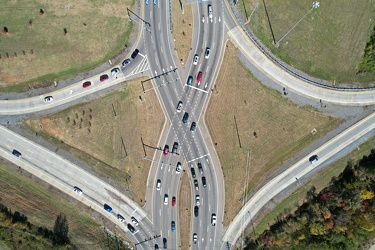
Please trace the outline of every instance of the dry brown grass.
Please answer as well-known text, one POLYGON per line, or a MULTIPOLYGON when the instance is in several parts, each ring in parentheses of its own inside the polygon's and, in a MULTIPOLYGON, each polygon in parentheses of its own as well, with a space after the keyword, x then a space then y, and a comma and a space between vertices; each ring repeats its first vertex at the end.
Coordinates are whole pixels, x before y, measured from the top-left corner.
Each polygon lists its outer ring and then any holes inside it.
POLYGON ((64 0, 54 1, 26 0, 20 5, 13 1, 3 1, 0 13, 2 24, 10 28, 7 36, 2 35, 0 47, 0 88, 35 79, 34 84, 38 85, 63 77, 69 77, 100 64, 117 55, 124 47, 132 28, 126 13, 126 7, 131 7, 133 0, 120 0, 116 1, 106 0, 95 1, 85 0, 76 1, 64 0), (38 14, 40 8, 44 10, 44 15, 40 16, 38 14), (28 25, 29 20, 33 21, 32 25, 28 25), (68 31, 64 36, 64 27, 68 31))
POLYGON ((192 9, 190 4, 184 6, 184 14, 182 14, 181 7, 179 0, 173 0, 173 35, 175 40, 174 43, 175 49, 178 56, 182 65, 184 66, 187 59, 191 50, 191 46, 193 30, 192 31, 193 23, 192 9))
POLYGON ((341 121, 307 107, 300 107, 283 97, 280 92, 269 89, 256 80, 251 74, 241 63, 237 57, 236 48, 229 42, 218 79, 217 84, 207 110, 206 121, 222 165, 225 181, 225 206, 224 225, 228 225, 243 205, 244 186, 246 181, 246 167, 247 153, 240 149, 234 119, 236 117, 242 147, 251 150, 250 170, 248 189, 250 193, 260 184, 276 169, 301 150, 337 126, 341 121), (318 131, 313 136, 311 132, 314 128, 318 131))
MULTIPOLYGON (((141 135, 145 144, 156 146, 164 121, 164 117, 155 93, 151 91, 142 96, 143 102, 139 102, 139 94, 143 92, 139 80, 129 81, 127 87, 122 90, 84 104, 78 105, 58 113, 42 118, 27 120, 26 124, 38 133, 46 133, 51 136, 78 150, 74 154, 85 159, 92 157, 96 160, 87 161, 96 173, 105 178, 109 177, 122 187, 131 190, 134 200, 143 206, 146 188, 147 174, 149 170, 150 162, 143 160, 144 152, 141 142, 141 135)), ((147 148, 147 155, 152 155, 154 151, 147 148)))
MULTIPOLYGON (((12 210, 12 212, 18 211, 28 217, 28 221, 37 226, 45 226, 50 229, 53 230, 55 220, 58 214, 63 213, 67 216, 69 227, 69 236, 73 244, 80 249, 92 249, 93 244, 98 249, 109 249, 108 245, 109 241, 99 229, 99 225, 103 225, 113 231, 119 233, 122 239, 126 239, 122 233, 117 230, 114 224, 106 219, 103 220, 101 215, 73 198, 39 179, 16 167, 8 167, 4 160, 0 160, 0 202, 12 210)), ((21 245, 15 249, 22 249, 21 245)), ((24 244, 24 249, 29 248, 24 244)))
POLYGON ((179 212, 180 232, 181 248, 179 249, 189 249, 190 241, 191 243, 191 238, 189 237, 190 233, 190 222, 192 210, 191 209, 191 189, 189 180, 189 176, 185 173, 184 173, 182 178, 181 179, 180 193, 179 200, 179 212))

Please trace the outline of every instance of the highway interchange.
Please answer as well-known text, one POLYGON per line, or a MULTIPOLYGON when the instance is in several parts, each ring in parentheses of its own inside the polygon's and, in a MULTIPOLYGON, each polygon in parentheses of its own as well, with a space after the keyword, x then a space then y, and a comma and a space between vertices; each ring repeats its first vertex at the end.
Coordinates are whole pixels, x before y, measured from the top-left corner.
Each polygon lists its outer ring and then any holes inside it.
POLYGON ((141 71, 146 69, 150 77, 161 76, 152 82, 167 120, 165 127, 159 141, 159 146, 169 145, 170 152, 165 156, 162 151, 156 151, 153 157, 147 185, 146 204, 142 209, 119 191, 54 153, 12 132, 4 127, 0 127, 2 142, 0 146, 0 155, 38 176, 47 176, 46 181, 95 209, 114 222, 118 227, 127 232, 127 223, 131 223, 130 216, 136 217, 139 223, 134 234, 127 233, 129 239, 136 243, 138 249, 152 249, 156 243, 161 249, 165 238, 168 249, 180 249, 178 206, 172 207, 172 197, 177 197, 178 204, 179 182, 181 174, 188 174, 190 179, 192 198, 191 210, 194 211, 196 194, 200 196, 199 216, 191 215, 191 233, 181 237, 189 237, 191 249, 225 249, 235 243, 243 230, 253 216, 273 197, 310 171, 315 171, 314 167, 325 162, 341 148, 348 146, 344 142, 353 143, 366 134, 373 131, 374 115, 370 116, 350 129, 310 154, 320 155, 319 163, 312 165, 307 161, 309 155, 269 182, 253 196, 226 231, 222 224, 224 208, 224 181, 221 167, 203 118, 206 107, 220 67, 225 49, 225 40, 228 36, 245 56, 267 75, 282 86, 286 86, 290 90, 305 96, 343 105, 364 105, 375 104, 375 91, 341 91, 312 86, 292 76, 279 68, 264 56, 244 34, 232 14, 227 1, 200 2, 192 4, 194 16, 193 28, 192 49, 185 67, 181 67, 179 60, 173 50, 173 35, 170 31, 170 15, 168 2, 158 1, 156 5, 143 6, 143 19, 151 25, 140 34, 138 42, 135 46, 141 51, 138 57, 118 74, 113 76, 108 71, 84 80, 93 83, 90 87, 82 89, 83 81, 48 94, 55 99, 49 103, 44 103, 44 96, 37 96, 19 100, 0 100, 0 116, 25 114, 45 110, 65 104, 137 76, 135 72, 142 64, 141 71), (99 75, 107 73, 111 78, 102 84, 99 80, 99 75), (176 173, 177 162, 181 162, 186 173, 176 173), (73 192, 72 187, 78 185, 85 191, 80 195, 73 192), (11 153, 14 148, 22 152, 22 158, 14 157, 11 153), (196 80, 199 71, 203 71, 203 79, 198 87, 196 80), (208 15, 207 5, 212 4, 213 12, 212 22, 208 15), (112 213, 106 212, 102 207, 107 202, 113 209, 112 213), (198 125, 195 132, 190 132, 190 126, 194 120, 198 125), (214 212, 217 216, 216 226, 211 225, 211 217, 214 212), (117 220, 116 214, 124 215, 126 223, 122 223, 117 220), (203 57, 207 46, 211 50, 209 58, 203 57), (186 82, 189 76, 193 76, 193 84, 189 87, 186 82), (182 118, 186 111, 189 115, 187 123, 183 123, 182 118), (178 143, 177 153, 171 153, 174 142, 178 143), (171 221, 176 221, 176 232, 171 231, 171 221), (177 105, 180 100, 183 104, 182 111, 177 112, 177 105), (196 53, 199 57, 197 65, 193 65, 193 58, 196 53), (168 205, 163 204, 165 193, 169 196, 168 205), (198 170, 197 163, 202 163, 203 175, 198 170), (202 186, 202 175, 206 178, 207 186, 202 186), (158 191, 156 186, 157 180, 161 180, 161 187, 158 191), (191 167, 195 169, 196 178, 192 178, 191 167), (193 243, 193 234, 197 234, 197 243, 193 243), (198 191, 194 185, 194 180, 198 180, 198 191), (245 215, 251 210, 251 216, 245 215))

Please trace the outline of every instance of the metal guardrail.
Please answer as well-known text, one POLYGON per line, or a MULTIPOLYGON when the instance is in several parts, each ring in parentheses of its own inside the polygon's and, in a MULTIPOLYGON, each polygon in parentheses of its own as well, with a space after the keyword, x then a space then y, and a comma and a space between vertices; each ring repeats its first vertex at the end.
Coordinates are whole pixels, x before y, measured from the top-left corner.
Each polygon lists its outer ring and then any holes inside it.
POLYGON ((234 5, 233 0, 229 0, 231 8, 233 13, 236 17, 238 22, 243 30, 249 38, 262 52, 266 56, 271 60, 277 65, 285 71, 299 79, 303 80, 305 82, 324 88, 333 90, 348 91, 366 91, 375 90, 375 86, 371 87, 342 87, 330 86, 321 82, 312 79, 306 76, 301 75, 288 65, 280 60, 280 59, 274 56, 271 51, 268 50, 265 45, 259 41, 252 31, 249 31, 245 24, 246 23, 239 19, 243 17, 241 12, 241 17, 238 16, 237 12, 239 12, 234 5))

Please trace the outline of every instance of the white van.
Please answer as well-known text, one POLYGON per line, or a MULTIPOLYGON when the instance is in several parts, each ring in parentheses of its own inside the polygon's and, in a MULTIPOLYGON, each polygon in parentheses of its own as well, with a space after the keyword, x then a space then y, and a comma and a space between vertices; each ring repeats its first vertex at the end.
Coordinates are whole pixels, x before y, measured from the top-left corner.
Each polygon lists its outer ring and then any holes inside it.
POLYGON ((213 16, 212 7, 209 3, 208 8, 208 15, 210 19, 211 17, 211 20, 213 16))
POLYGON ((169 195, 165 194, 164 199, 164 205, 168 205, 168 196, 169 195))

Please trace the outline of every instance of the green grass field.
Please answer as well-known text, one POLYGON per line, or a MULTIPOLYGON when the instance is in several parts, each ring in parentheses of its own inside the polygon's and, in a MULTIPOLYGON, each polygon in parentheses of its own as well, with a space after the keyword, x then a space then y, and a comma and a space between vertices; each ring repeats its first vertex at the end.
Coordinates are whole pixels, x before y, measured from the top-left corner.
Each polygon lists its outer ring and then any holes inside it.
MULTIPOLYGON (((9 167, 6 162, 0 159, 0 202, 12 210, 12 212, 18 211, 28 217, 28 221, 37 226, 44 226, 52 230, 58 213, 64 213, 67 217, 69 225, 69 237, 73 244, 80 249, 92 249, 95 245, 95 249, 112 249, 106 245, 114 245, 108 237, 100 230, 99 226, 104 225, 114 232, 116 232, 114 226, 106 220, 102 220, 101 216, 76 200, 58 190, 46 183, 33 177, 29 177, 27 173, 19 170, 15 167, 9 167)), ((12 249, 51 249, 49 244, 42 239, 40 242, 31 239, 21 232, 16 231, 11 234, 13 238, 9 241, 9 231, 4 227, 0 232, 1 242, 12 249), (12 242, 18 243, 14 246, 12 242), (19 243, 21 239, 22 243, 19 243)), ((0 243, 0 249, 5 249, 0 243)), ((10 227, 13 225, 2 225, 10 227)))
MULTIPOLYGON (((266 16, 263 1, 259 1, 259 6, 251 17, 250 26, 258 37, 271 49, 274 54, 292 66, 316 77, 337 82, 367 82, 375 80, 375 73, 356 75, 357 67, 360 63, 364 52, 365 44, 369 40, 371 31, 375 23, 375 0, 367 0, 354 1, 349 0, 320 1, 320 7, 311 11, 280 43, 279 49, 272 45, 272 36, 266 16)), ((293 1, 289 0, 285 1, 279 0, 265 1, 276 42, 303 16, 312 8, 312 1, 307 0, 293 1)), ((238 4, 245 14, 245 8, 249 17, 257 1, 253 0, 244 1, 240 0, 238 4)))
MULTIPOLYGON (((312 186, 316 186, 316 193, 318 193, 323 189, 328 186, 330 181, 331 181, 332 177, 337 176, 343 171, 349 161, 353 162, 354 164, 358 162, 364 155, 368 155, 374 147, 375 143, 375 137, 373 137, 344 157, 327 167, 322 171, 315 176, 305 184, 286 198, 275 208, 265 216, 261 220, 257 225, 255 229, 257 234, 259 234, 268 228, 268 224, 271 225, 276 222, 275 218, 281 213, 285 214, 285 211, 290 212, 294 212, 298 206, 302 204, 307 192, 312 186)), ((252 228, 249 226, 246 230, 247 232, 251 232, 252 228)))
POLYGON ((40 0, 10 1, 0 0, 1 31, 5 25, 10 32, 6 35, 0 34, 0 90, 7 91, 20 91, 31 86, 38 86, 51 83, 55 80, 64 79, 93 68, 107 61, 124 49, 131 32, 132 25, 127 17, 126 8, 132 6, 135 0, 120 0, 114 1, 106 0, 96 1, 92 0, 72 1, 44 1, 40 0), (38 15, 40 8, 45 12, 42 16, 38 15), (66 34, 63 33, 66 28, 66 34))

